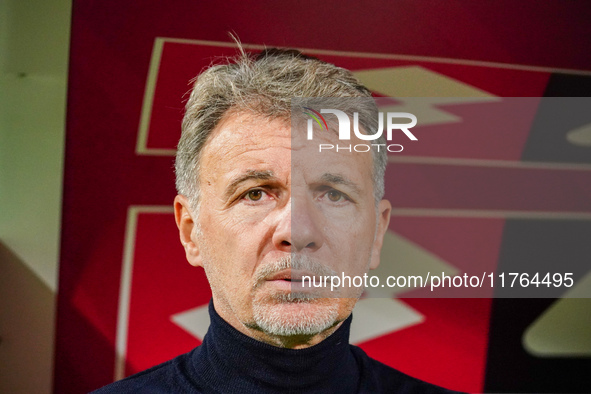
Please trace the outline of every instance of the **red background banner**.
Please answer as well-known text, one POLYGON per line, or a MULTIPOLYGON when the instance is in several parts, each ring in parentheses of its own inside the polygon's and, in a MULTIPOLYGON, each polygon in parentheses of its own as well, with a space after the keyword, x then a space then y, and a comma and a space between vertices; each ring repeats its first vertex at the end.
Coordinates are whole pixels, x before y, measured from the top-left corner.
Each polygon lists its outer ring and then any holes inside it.
MULTIPOLYGON (((66 159, 56 352, 55 392, 86 392, 113 381, 117 363, 116 345, 121 342, 121 302, 126 262, 131 264, 125 348, 125 375, 141 370, 199 345, 199 340, 172 322, 170 316, 206 303, 210 294, 202 273, 185 263, 168 208, 138 212, 133 223, 130 207, 170 207, 174 194, 173 157, 149 153, 149 149, 175 149, 188 81, 217 57, 235 54, 235 49, 217 42, 229 42, 227 31, 233 31, 247 44, 308 48, 313 55, 355 71, 417 66, 497 96, 543 97, 556 68, 591 70, 591 31, 587 24, 591 15, 585 3, 499 1, 492 3, 430 1, 358 4, 299 2, 295 4, 244 2, 222 6, 212 3, 146 1, 135 4, 106 1, 74 1, 68 103, 66 159), (154 47, 158 37, 208 41, 204 43, 165 41, 156 76, 145 151, 138 154, 138 139, 154 47), (485 64, 481 61, 504 63, 508 65, 485 64)), ((421 324, 364 342, 361 346, 373 357, 418 377, 455 389, 476 392, 495 386, 486 380, 491 300, 407 299, 402 300, 426 318, 421 324)), ((566 185, 580 194, 561 189, 549 198, 534 200, 541 193, 548 196, 549 181, 560 185, 561 176, 542 170, 534 177, 527 170, 405 163, 388 172, 387 194, 397 208, 439 208, 589 211, 588 171, 570 173, 566 185), (451 190, 437 184, 456 182, 458 193, 448 196, 434 191, 451 190), (522 186, 521 200, 503 191, 522 186), (539 179, 530 184, 523 179, 539 179)), ((389 229, 461 268, 475 262, 492 267, 496 265, 503 240, 504 219, 406 217, 395 220, 389 229)), ((439 133, 409 153, 415 156, 521 161, 529 136, 529 122, 526 117, 520 134, 492 125, 489 133, 470 139, 457 128, 438 126, 441 132, 457 132, 464 144, 447 145, 439 133)), ((580 75, 585 73, 566 70, 566 74, 580 75)), ((462 117, 461 105, 453 109, 462 117)))

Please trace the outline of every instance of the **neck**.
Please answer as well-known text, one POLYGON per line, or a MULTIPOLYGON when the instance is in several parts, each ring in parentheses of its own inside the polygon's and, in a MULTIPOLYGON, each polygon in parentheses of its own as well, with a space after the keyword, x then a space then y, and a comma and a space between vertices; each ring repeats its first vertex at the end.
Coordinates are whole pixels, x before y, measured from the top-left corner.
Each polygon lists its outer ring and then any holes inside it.
POLYGON ((197 347, 191 355, 191 375, 198 377, 198 384, 217 392, 270 393, 299 392, 310 392, 312 387, 317 392, 329 392, 350 393, 357 392, 360 376, 358 364, 348 342, 351 317, 323 332, 326 337, 323 341, 320 335, 315 335, 313 341, 320 341, 314 346, 308 345, 310 338, 289 339, 283 342, 275 335, 272 343, 259 340, 260 336, 245 334, 253 332, 243 325, 241 331, 222 318, 210 302, 210 312, 211 324, 201 346, 197 347), (303 346, 303 349, 281 347, 284 342, 291 347, 303 346))

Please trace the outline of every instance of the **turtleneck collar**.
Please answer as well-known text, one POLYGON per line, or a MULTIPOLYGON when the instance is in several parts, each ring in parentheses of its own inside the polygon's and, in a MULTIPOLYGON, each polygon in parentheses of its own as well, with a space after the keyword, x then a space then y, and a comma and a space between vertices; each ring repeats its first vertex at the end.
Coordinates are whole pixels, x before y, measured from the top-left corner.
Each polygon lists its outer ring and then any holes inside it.
POLYGON ((211 300, 209 308, 211 323, 203 342, 192 354, 192 363, 199 380, 214 391, 243 393, 258 392, 334 392, 345 393, 357 391, 360 377, 359 367, 348 343, 351 320, 351 316, 331 335, 318 344, 304 349, 289 349, 276 347, 256 340, 238 331, 218 315, 211 300))

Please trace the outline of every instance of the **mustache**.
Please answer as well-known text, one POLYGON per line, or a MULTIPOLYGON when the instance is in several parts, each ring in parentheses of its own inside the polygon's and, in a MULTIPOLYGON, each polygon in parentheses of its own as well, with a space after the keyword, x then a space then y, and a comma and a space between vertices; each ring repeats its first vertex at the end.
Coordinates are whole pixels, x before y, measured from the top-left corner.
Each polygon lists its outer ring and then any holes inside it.
POLYGON ((336 276, 339 274, 335 270, 325 265, 317 260, 305 255, 292 254, 281 258, 273 262, 261 267, 255 272, 254 287, 258 287, 264 283, 269 278, 281 271, 288 269, 300 271, 306 271, 316 276, 336 276))

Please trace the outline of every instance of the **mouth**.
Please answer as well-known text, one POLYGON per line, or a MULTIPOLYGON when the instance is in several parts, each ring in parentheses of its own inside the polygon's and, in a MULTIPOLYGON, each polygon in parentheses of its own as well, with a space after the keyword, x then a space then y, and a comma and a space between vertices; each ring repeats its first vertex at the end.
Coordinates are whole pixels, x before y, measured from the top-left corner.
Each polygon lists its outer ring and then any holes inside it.
POLYGON ((306 280, 312 280, 316 275, 309 271, 303 271, 287 269, 274 274, 267 279, 267 281, 282 281, 298 283, 302 283, 305 276, 306 280))
POLYGON ((297 303, 301 302, 312 303, 318 299, 335 297, 330 291, 330 281, 328 287, 326 287, 326 282, 321 282, 327 278, 320 269, 295 268, 291 267, 271 272, 258 282, 263 289, 264 294, 272 297, 276 300, 284 300, 280 302, 293 302, 297 303))
POLYGON ((319 289, 313 287, 313 283, 319 282, 318 275, 311 271, 303 270, 295 270, 290 268, 275 273, 266 278, 265 282, 277 290, 281 292, 293 293, 296 292, 300 294, 314 294, 318 293, 319 289))

